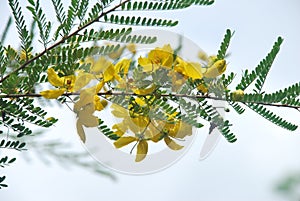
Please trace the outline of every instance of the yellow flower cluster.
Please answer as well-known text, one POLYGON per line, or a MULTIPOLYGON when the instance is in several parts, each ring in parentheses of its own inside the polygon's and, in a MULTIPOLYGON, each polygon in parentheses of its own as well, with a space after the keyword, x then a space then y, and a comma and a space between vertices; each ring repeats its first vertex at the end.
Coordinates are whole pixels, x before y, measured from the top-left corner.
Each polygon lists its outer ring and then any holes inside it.
POLYGON ((47 71, 49 83, 57 89, 46 90, 39 93, 43 96, 48 99, 56 99, 60 96, 67 92, 76 92, 80 91, 79 101, 74 104, 74 111, 77 115, 77 121, 76 125, 78 133, 82 141, 85 142, 86 139, 84 131, 83 126, 88 127, 94 127, 98 126, 98 118, 93 115, 96 110, 99 111, 103 110, 107 104, 106 100, 101 100, 99 96, 97 95, 106 83, 115 79, 118 80, 122 80, 119 75, 120 71, 127 73, 131 62, 132 61, 128 59, 124 59, 120 61, 115 65, 114 65, 108 60, 101 56, 97 61, 92 58, 88 58, 85 62, 91 64, 90 72, 86 72, 82 70, 75 71, 77 75, 74 74, 60 77, 53 68, 49 68, 47 71), (92 87, 84 88, 93 80, 99 81, 98 84, 92 87))
POLYGON ((118 105, 114 104, 110 107, 113 108, 112 113, 115 117, 123 119, 120 123, 113 125, 114 131, 120 138, 114 142, 115 148, 120 148, 129 144, 133 142, 137 142, 137 150, 135 162, 141 162, 146 156, 148 151, 148 142, 149 140, 156 143, 163 139, 165 143, 170 149, 174 150, 178 150, 184 147, 173 141, 176 139, 182 139, 188 135, 192 135, 192 126, 185 123, 180 120, 175 118, 177 111, 172 114, 166 114, 168 117, 167 121, 156 119, 152 119, 148 113, 141 114, 134 112, 132 108, 136 105, 140 105, 142 107, 148 107, 144 98, 136 97, 133 103, 129 104, 128 108, 124 108, 118 105), (129 134, 133 133, 133 135, 129 134))
MULTIPOLYGON (((126 107, 115 104, 112 100, 111 111, 112 115, 120 120, 120 122, 112 125, 111 129, 118 138, 114 143, 115 148, 120 148, 134 142, 137 148, 135 161, 140 162, 145 158, 148 152, 148 142, 156 143, 163 140, 168 147, 173 150, 181 150, 183 146, 176 143, 176 140, 185 138, 187 136, 192 134, 192 126, 181 120, 176 109, 170 113, 152 103, 161 98, 159 95, 163 90, 158 78, 154 81, 154 74, 157 72, 161 73, 162 79, 168 78, 173 92, 176 92, 188 81, 202 80, 196 89, 204 93, 208 92, 208 84, 204 82, 204 78, 213 79, 222 74, 226 69, 226 60, 218 60, 216 56, 202 56, 202 63, 186 61, 175 53, 169 44, 150 50, 146 58, 141 56, 137 59, 138 67, 135 67, 131 59, 120 59, 125 47, 116 52, 109 54, 108 57, 101 56, 96 60, 93 56, 86 59, 80 63, 90 67, 88 70, 76 70, 72 75, 59 76, 52 67, 47 70, 49 83, 56 88, 40 92, 43 97, 50 99, 56 99, 60 96, 64 95, 68 96, 79 92, 79 100, 74 103, 74 111, 77 115, 77 120, 76 125, 78 134, 83 142, 87 141, 83 127, 95 127, 99 125, 99 120, 94 111, 102 111, 107 105, 107 100, 111 101, 109 93, 102 97, 98 95, 108 90, 113 91, 115 90, 128 93, 124 98, 129 102, 126 107), (159 118, 152 115, 151 111, 158 109, 162 112, 163 117, 159 118), (133 72, 136 68, 141 68, 141 71, 133 72), (96 81, 95 85, 91 86, 92 80, 96 81), (114 64, 112 59, 116 59, 118 62, 114 64)), ((127 48, 134 56, 137 53, 134 45, 128 45, 127 48)))
MULTIPOLYGON (((219 59, 215 56, 199 55, 204 64, 197 62, 192 62, 186 61, 179 56, 174 57, 174 52, 170 45, 165 45, 161 48, 156 48, 150 51, 147 57, 140 57, 138 60, 139 65, 142 66, 145 72, 153 72, 161 68, 172 69, 169 74, 172 78, 173 82, 173 88, 178 90, 178 87, 182 86, 185 81, 189 78, 193 80, 197 79, 210 78, 215 78, 219 76, 225 72, 227 65, 225 59, 219 59)), ((208 91, 208 87, 204 84, 200 84, 197 89, 205 93, 208 91)))

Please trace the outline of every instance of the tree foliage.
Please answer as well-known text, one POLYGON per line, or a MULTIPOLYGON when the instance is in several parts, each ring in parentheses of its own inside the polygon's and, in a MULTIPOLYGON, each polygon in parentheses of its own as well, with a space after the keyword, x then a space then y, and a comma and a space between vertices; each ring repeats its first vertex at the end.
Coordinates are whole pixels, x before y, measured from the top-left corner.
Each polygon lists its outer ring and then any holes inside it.
MULTIPOLYGON (((47 116, 47 111, 37 102, 43 99, 44 103, 51 104, 45 99, 55 99, 62 104, 72 101, 77 118, 77 131, 82 141, 86 140, 83 127, 96 127, 113 142, 117 149, 132 142, 137 142, 137 163, 145 159, 150 141, 156 143, 162 141, 172 150, 177 150, 183 147, 174 141, 192 134, 190 129, 203 127, 204 122, 209 122, 212 128, 218 129, 228 142, 233 143, 238 139, 230 130, 232 123, 223 117, 210 100, 224 101, 240 115, 248 107, 267 120, 283 128, 293 131, 297 129, 297 125, 289 122, 268 109, 273 106, 300 110, 300 82, 271 93, 264 92, 263 87, 272 65, 280 49, 283 39, 279 37, 266 57, 251 71, 245 70, 234 91, 230 89, 236 74, 232 72, 226 72, 228 47, 233 36, 232 30, 227 30, 216 55, 209 56, 202 54, 199 62, 186 61, 180 57, 179 50, 167 45, 152 50, 137 59, 136 44, 150 44, 155 42, 159 36, 133 35, 134 26, 153 27, 172 27, 177 25, 178 21, 171 19, 161 19, 147 13, 183 9, 193 6, 208 6, 213 4, 214 0, 138 1, 98 1, 94 4, 87 0, 71 0, 67 9, 61 0, 51 0, 56 17, 56 23, 48 18, 40 1, 29 0, 26 8, 32 15, 30 19, 25 19, 19 0, 8 0, 14 22, 18 33, 20 45, 19 49, 6 45, 5 40, 12 22, 10 17, 2 34, 0 46, 0 149, 22 151, 28 149, 24 139, 34 138, 32 126, 51 128, 59 119, 47 116), (105 119, 95 116, 95 111, 100 111, 111 106, 113 115, 128 124, 126 128, 120 129, 123 124, 108 125, 105 119), (41 84, 49 83, 53 86, 41 91, 41 84), (96 81, 94 86, 86 87, 91 80, 96 81), (43 45, 41 49, 35 48, 35 43, 43 45), (102 28, 96 29, 93 24, 100 24, 102 28), (131 58, 126 58, 124 54, 131 55, 131 58), (133 11, 142 11, 138 15, 133 11), (31 27, 27 25, 31 20, 31 27), (252 91, 248 90, 253 85, 252 91)), ((3 168, 15 162, 16 158, 11 158, 1 151, 0 168, 3 168)), ((4 183, 6 176, 0 176, 0 188, 7 187, 4 183)), ((76 165, 89 166, 75 160, 76 165)))

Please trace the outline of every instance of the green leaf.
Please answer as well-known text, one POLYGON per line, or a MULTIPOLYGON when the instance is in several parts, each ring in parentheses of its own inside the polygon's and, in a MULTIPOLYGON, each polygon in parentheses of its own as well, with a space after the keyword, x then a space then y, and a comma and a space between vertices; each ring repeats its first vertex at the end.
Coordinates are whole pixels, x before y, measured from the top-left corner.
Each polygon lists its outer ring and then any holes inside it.
POLYGON ((178 23, 178 21, 169 20, 165 19, 156 19, 145 17, 141 18, 139 15, 139 17, 131 16, 122 16, 111 14, 110 16, 106 16, 105 14, 104 21, 106 22, 123 25, 140 26, 165 26, 172 27, 177 25, 178 23))
POLYGON ((298 126, 289 122, 288 122, 279 116, 275 114, 262 105, 257 104, 253 103, 247 103, 246 105, 260 115, 271 122, 281 127, 292 131, 296 130, 298 126))
POLYGON ((232 32, 228 29, 227 28, 226 33, 220 47, 218 51, 217 58, 219 60, 224 59, 226 57, 226 53, 229 46, 230 41, 234 34, 234 32, 232 32))
POLYGON ((258 80, 255 84, 256 91, 255 89, 254 92, 259 93, 260 93, 268 73, 277 54, 279 51, 281 43, 282 45, 283 40, 280 36, 278 38, 269 54, 264 58, 254 70, 250 73, 249 73, 247 69, 244 73, 240 82, 235 89, 239 89, 244 90, 252 84, 256 79, 258 80))

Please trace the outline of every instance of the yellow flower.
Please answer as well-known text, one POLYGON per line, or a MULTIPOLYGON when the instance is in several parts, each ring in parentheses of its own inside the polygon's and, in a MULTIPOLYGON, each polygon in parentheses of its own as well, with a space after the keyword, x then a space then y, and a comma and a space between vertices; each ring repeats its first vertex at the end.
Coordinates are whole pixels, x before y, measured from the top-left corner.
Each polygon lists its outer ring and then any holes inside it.
POLYGON ((86 140, 85 132, 84 131, 83 126, 88 127, 94 127, 98 126, 98 118, 95 116, 93 114, 95 110, 94 106, 90 104, 85 106, 75 113, 77 113, 77 120, 76 124, 77 132, 80 138, 84 143, 86 140))
POLYGON ((104 81, 105 82, 111 81, 114 77, 115 72, 113 64, 108 60, 104 57, 100 57, 99 59, 95 61, 96 60, 90 59, 92 60, 87 62, 91 63, 91 65, 90 72, 94 74, 98 75, 100 74, 104 81))
POLYGON ((204 72, 203 73, 204 77, 209 78, 215 78, 220 75, 224 73, 226 69, 227 65, 225 60, 224 59, 218 60, 217 59, 215 56, 211 56, 210 58, 209 56, 209 61, 207 66, 208 67, 203 69, 204 72))
POLYGON ((158 68, 163 67, 171 68, 173 63, 173 51, 170 45, 165 45, 161 48, 158 47, 153 50, 150 51, 147 58, 140 57, 138 60, 139 65, 141 65, 144 69, 145 72, 149 72, 156 71, 158 68))
POLYGON ((72 92, 74 91, 74 85, 76 78, 74 75, 71 75, 60 77, 57 75, 53 68, 49 68, 47 71, 48 76, 48 80, 50 84, 60 89, 52 90, 47 90, 40 92, 41 95, 46 98, 51 99, 55 99, 62 95, 65 91, 72 92))
POLYGON ((20 53, 20 57, 19 55, 20 59, 21 60, 26 61, 27 60, 32 56, 30 52, 29 53, 28 52, 26 56, 26 53, 23 49, 20 53))
POLYGON ((131 61, 131 59, 123 59, 119 61, 115 66, 115 70, 117 73, 121 73, 121 72, 125 75, 129 74, 128 73, 131 61))
POLYGON ((81 89, 88 84, 91 80, 95 78, 95 76, 94 75, 83 71, 84 70, 79 70, 77 75, 76 80, 74 84, 74 91, 77 91, 81 89))
POLYGON ((128 136, 126 137, 121 137, 117 140, 114 143, 114 144, 116 148, 120 148, 129 144, 133 142, 137 141, 137 149, 135 161, 138 162, 142 161, 146 156, 148 152, 148 144, 146 140, 140 139, 136 137, 128 136))
POLYGON ((98 84, 92 87, 88 88, 86 88, 80 91, 80 96, 79 94, 80 99, 74 104, 74 112, 81 111, 79 110, 87 105, 93 105, 95 110, 97 110, 99 111, 105 108, 107 104, 108 103, 104 100, 100 100, 100 99, 97 94, 101 89, 103 85, 103 82, 99 82, 98 84))
POLYGON ((71 75, 60 77, 57 75, 53 68, 49 68, 47 71, 48 76, 48 80, 50 84, 56 87, 63 87, 67 89, 68 91, 72 92, 73 90, 74 85, 76 78, 74 75, 71 75))
MULTIPOLYGON (((161 140, 162 139, 164 139, 164 141, 169 148, 173 150, 179 150, 183 148, 184 147, 176 143, 173 139, 178 139, 178 138, 182 139, 186 137, 187 135, 191 135, 192 133, 192 126, 183 122, 179 120, 174 120, 174 122, 170 123, 166 123, 161 121, 159 122, 155 121, 156 125, 155 126, 156 129, 160 130, 159 134, 152 135, 151 139, 153 142, 157 142, 161 140)), ((169 120, 173 119, 172 118, 171 116, 169 120)))
POLYGON ((184 75, 190 78, 195 79, 201 79, 203 77, 202 72, 202 68, 200 63, 191 62, 187 62, 182 59, 179 57, 177 57, 176 60, 177 63, 174 68, 175 71, 184 75))
POLYGON ((244 91, 240 89, 237 90, 231 93, 231 99, 234 101, 239 101, 243 99, 244 95, 244 91))
POLYGON ((98 97, 100 96, 94 95, 94 101, 93 101, 95 108, 95 110, 100 111, 104 109, 107 105, 107 101, 106 100, 102 100, 98 97))

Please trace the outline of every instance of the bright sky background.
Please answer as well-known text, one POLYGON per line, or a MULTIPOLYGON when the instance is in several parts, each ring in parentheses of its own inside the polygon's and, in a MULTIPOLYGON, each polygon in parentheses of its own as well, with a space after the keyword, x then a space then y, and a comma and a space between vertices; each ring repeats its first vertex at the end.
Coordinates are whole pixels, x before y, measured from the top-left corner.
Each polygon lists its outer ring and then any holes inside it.
MULTIPOLYGON (((173 166, 156 174, 140 176, 123 175, 116 173, 117 181, 113 181, 78 168, 64 169, 57 165, 46 166, 37 159, 30 163, 20 160, 22 153, 19 157, 17 163, 5 169, 4 173, 8 176, 7 181, 11 187, 1 191, 0 200, 5 201, 21 200, 26 201, 51 201, 112 200, 133 201, 137 200, 150 201, 154 200, 159 201, 166 200, 179 201, 183 200, 196 201, 222 201, 226 200, 235 201, 282 201, 286 200, 274 192, 274 187, 278 181, 290 173, 300 172, 299 147, 300 133, 299 129, 293 133, 276 127, 248 109, 241 117, 233 113, 228 116, 234 124, 234 131, 238 138, 237 143, 231 144, 222 139, 210 157, 203 161, 198 161, 201 145, 209 128, 204 128, 199 131, 199 136, 187 154, 173 166)), ((228 71, 239 73, 246 68, 253 69, 258 63, 270 50, 279 35, 284 38, 284 42, 267 80, 265 89, 271 92, 299 81, 300 51, 300 30, 299 26, 300 12, 300 2, 296 0, 255 0, 249 1, 217 0, 212 7, 194 7, 178 12, 165 12, 158 14, 169 18, 179 19, 180 24, 172 30, 182 34, 191 39, 209 54, 213 54, 217 51, 226 29, 235 30, 235 34, 229 49, 232 54, 229 60, 228 71)), ((60 121, 49 133, 50 138, 54 136, 73 143, 79 149, 83 149, 76 135, 73 114, 63 109, 49 112, 58 116, 60 121)), ((288 119, 300 125, 300 113, 295 111, 275 108, 278 112, 288 119)), ((4 28, 8 12, 7 2, 1 1, 0 20, 1 18, 0 31, 4 28)), ((18 40, 11 35, 9 41, 14 42, 18 40)))

